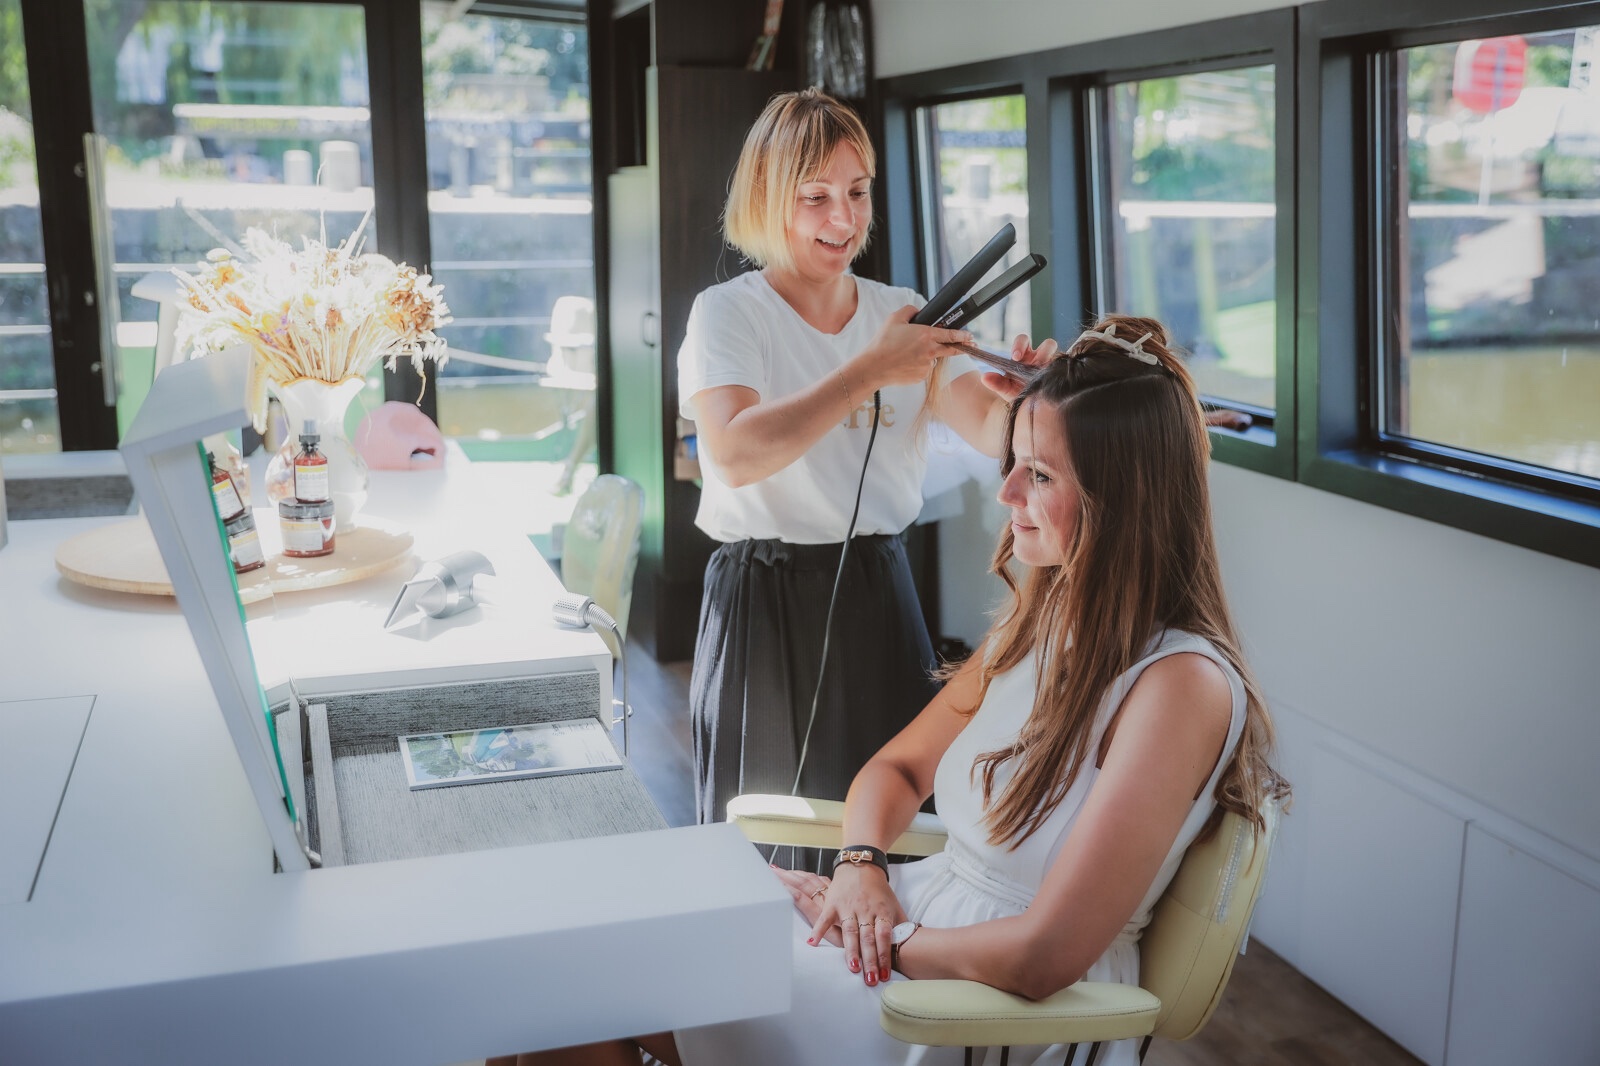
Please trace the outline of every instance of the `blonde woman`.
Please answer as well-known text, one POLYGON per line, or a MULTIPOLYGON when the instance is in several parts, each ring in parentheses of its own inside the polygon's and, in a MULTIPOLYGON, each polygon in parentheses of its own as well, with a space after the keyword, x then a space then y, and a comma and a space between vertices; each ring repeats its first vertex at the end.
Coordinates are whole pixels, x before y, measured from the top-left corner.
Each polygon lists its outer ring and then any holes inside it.
MULTIPOLYGON (((972 979, 1030 998, 1042 998, 1078 980, 1138 982, 1138 938, 1185 851, 1223 809, 1257 820, 1265 796, 1287 797, 1288 787, 1268 765, 1272 726, 1242 657, 1226 606, 1212 534, 1207 483, 1208 439, 1194 385, 1154 321, 1111 315, 1085 332, 1012 405, 999 499, 1011 512, 992 564, 1012 594, 979 653, 956 671, 936 698, 857 774, 846 801, 845 836, 852 850, 886 849, 931 794, 951 836, 944 853, 895 867, 842 863, 831 877, 779 869, 796 905, 795 979, 790 1013, 651 1037, 639 1043, 672 1066, 960 1063, 963 1050, 902 1045, 880 1030, 876 990, 891 979, 972 979)), ((638 1046, 622 1042, 531 1056, 525 1062, 636 1063, 638 1046)), ((1060 1046, 1012 1048, 1013 1064, 1062 1064, 1067 1051, 1060 1046)), ((1103 1047, 1099 1063, 1126 1066, 1137 1060, 1136 1041, 1103 1047)))
MULTIPOLYGON (((951 341, 970 341, 969 333, 910 324, 921 296, 855 276, 850 269, 871 235, 875 154, 862 124, 851 108, 815 89, 776 96, 749 132, 731 183, 724 216, 725 238, 756 268, 698 295, 679 357, 680 413, 696 422, 704 484, 696 524, 721 545, 708 564, 690 693, 699 821, 721 820, 728 799, 742 791, 790 792, 805 750, 801 792, 840 799, 853 774, 932 697, 934 658, 900 535, 921 509, 925 424, 935 414, 985 453, 998 456, 1007 402, 1018 388, 996 375, 940 373, 951 341), (871 454, 828 644, 825 682, 814 723, 811 714, 825 639, 825 620, 870 441, 871 454)), ((1048 340, 1036 353, 1019 337, 1013 354, 1030 361, 1047 362, 1056 348, 1048 340)))

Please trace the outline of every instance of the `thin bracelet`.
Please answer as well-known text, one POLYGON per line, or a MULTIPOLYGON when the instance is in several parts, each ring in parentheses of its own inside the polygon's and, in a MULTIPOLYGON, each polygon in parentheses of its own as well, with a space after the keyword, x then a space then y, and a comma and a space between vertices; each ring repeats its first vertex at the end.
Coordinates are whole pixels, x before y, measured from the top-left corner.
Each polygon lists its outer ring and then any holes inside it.
POLYGON ((850 410, 855 410, 856 406, 850 393, 847 382, 842 372, 842 368, 836 368, 836 373, 843 389, 850 410))

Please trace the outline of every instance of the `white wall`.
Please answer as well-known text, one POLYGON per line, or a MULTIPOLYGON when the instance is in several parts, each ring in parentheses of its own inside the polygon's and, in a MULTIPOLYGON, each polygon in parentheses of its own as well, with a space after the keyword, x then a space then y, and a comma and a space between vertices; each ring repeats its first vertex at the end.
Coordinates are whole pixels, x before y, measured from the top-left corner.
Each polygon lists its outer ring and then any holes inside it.
MULTIPOLYGON (((1282 764, 1297 778, 1299 806, 1285 826, 1256 930, 1266 942, 1428 1063, 1475 1063, 1484 1025, 1508 1045, 1542 1049, 1538 1061, 1598 1061, 1600 1022, 1586 1021, 1600 944, 1600 571, 1275 478, 1216 464, 1212 476, 1215 515, 1229 595, 1253 665, 1282 726, 1282 764), (1516 932, 1541 913, 1554 931, 1516 932), (1426 910, 1429 921, 1394 921, 1426 910)), ((874 0, 879 75, 907 73, 1277 7, 1257 0, 1199 0, 1181 7, 1157 0, 1091 5, 1025 0, 874 0)), ((967 485, 965 514, 940 526, 944 630, 974 643, 1001 590, 982 570, 1002 519, 990 486, 967 485)))

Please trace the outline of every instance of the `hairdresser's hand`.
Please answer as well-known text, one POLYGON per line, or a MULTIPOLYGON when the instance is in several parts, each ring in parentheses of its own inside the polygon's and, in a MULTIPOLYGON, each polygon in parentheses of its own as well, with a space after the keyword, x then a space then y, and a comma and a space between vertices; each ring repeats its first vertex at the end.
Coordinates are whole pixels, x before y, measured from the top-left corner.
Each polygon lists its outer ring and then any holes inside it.
POLYGON ((845 369, 852 393, 859 387, 862 394, 869 398, 872 391, 887 385, 920 383, 927 380, 940 359, 956 354, 956 350, 947 346, 952 343, 972 343, 969 331, 913 324, 910 320, 918 309, 908 305, 890 315, 868 348, 845 369))
MULTIPOLYGON (((1059 347, 1055 339, 1047 339, 1037 348, 1031 347, 1029 337, 1025 334, 1019 334, 1014 340, 1010 355, 1014 360, 1036 366, 1046 366, 1060 355, 1059 347)), ((1008 403, 1016 398, 1024 384, 1007 375, 994 372, 983 372, 982 377, 983 384, 1008 403)))
POLYGON ((868 986, 889 980, 891 954, 890 945, 893 926, 904 919, 906 915, 882 870, 874 865, 841 864, 836 870, 828 891, 822 898, 824 905, 812 931, 811 943, 817 943, 835 923, 841 931, 846 964, 852 973, 861 973, 868 986))
MULTIPOLYGON (((809 924, 816 927, 825 906, 825 897, 831 883, 830 879, 805 871, 793 871, 773 865, 772 869, 780 880, 790 892, 797 910, 809 924)), ((842 932, 837 925, 831 925, 822 935, 827 941, 837 947, 843 947, 842 932)))

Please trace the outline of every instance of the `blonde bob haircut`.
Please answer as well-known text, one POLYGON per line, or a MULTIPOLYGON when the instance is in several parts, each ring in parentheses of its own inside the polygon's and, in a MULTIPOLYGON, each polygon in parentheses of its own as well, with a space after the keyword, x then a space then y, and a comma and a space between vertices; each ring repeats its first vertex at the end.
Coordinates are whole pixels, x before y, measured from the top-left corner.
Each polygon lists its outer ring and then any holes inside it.
MULTIPOLYGON (((774 95, 748 133, 732 178, 723 216, 724 239, 757 268, 794 269, 787 233, 794 220, 799 186, 819 176, 840 144, 848 145, 857 152, 869 177, 876 177, 875 153, 860 118, 849 106, 816 88, 774 95)), ((869 234, 861 234, 855 256, 865 249, 869 234)))

